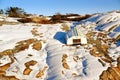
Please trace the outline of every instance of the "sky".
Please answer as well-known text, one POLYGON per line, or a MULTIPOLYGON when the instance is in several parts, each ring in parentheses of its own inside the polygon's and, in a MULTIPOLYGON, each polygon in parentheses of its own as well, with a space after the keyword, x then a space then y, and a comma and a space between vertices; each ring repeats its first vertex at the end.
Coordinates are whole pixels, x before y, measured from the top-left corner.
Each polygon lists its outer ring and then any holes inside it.
POLYGON ((120 10, 120 0, 0 0, 0 9, 4 9, 5 10, 9 7, 19 7, 23 9, 24 9, 25 12, 34 14, 45 15, 52 15, 58 13, 64 14, 69 13, 84 14, 89 14, 101 12, 105 12, 115 10, 120 10))

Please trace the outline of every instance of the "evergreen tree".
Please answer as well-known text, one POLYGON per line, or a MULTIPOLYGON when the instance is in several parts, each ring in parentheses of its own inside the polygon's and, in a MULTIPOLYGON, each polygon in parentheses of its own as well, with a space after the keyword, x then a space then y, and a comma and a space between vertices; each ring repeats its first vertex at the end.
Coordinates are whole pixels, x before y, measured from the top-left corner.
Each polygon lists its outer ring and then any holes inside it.
POLYGON ((23 17, 25 13, 23 9, 18 7, 10 7, 6 10, 6 14, 10 17, 23 17))
POLYGON ((4 13, 3 9, 0 9, 0 14, 4 14, 4 13))

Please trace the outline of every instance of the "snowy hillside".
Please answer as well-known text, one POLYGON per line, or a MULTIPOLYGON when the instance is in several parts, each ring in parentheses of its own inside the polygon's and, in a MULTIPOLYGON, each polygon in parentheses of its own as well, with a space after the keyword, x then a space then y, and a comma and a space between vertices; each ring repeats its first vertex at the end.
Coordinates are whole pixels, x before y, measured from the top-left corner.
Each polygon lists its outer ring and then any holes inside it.
POLYGON ((77 45, 69 46, 65 44, 66 42, 65 38, 66 34, 66 31, 64 30, 65 26, 63 26, 63 23, 55 24, 47 24, 25 23, 21 23, 17 22, 17 19, 15 18, 4 17, 0 16, 0 22, 6 21, 6 23, 2 24, 0 27, 0 80, 120 80, 120 50, 119 43, 120 35, 119 37, 120 31, 120 12, 118 11, 113 11, 111 12, 98 14, 94 15, 88 19, 78 22, 68 22, 64 23, 70 28, 77 27, 86 35, 88 44, 84 45, 77 45))
POLYGON ((117 38, 117 40, 120 36, 120 32, 119 34, 120 30, 120 11, 110 11, 112 12, 105 13, 97 14, 90 18, 86 20, 85 19, 85 24, 87 22, 91 22, 95 24, 95 29, 101 31, 103 31, 109 34, 109 36, 113 38, 117 38))

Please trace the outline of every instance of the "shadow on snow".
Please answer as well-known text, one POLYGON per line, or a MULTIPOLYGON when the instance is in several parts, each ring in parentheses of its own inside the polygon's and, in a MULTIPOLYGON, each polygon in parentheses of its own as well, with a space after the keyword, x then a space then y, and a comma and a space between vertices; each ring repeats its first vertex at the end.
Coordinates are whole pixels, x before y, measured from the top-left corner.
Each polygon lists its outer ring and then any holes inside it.
POLYGON ((57 32, 54 36, 54 40, 55 39, 61 42, 61 43, 66 44, 66 32, 59 32, 61 31, 57 32))

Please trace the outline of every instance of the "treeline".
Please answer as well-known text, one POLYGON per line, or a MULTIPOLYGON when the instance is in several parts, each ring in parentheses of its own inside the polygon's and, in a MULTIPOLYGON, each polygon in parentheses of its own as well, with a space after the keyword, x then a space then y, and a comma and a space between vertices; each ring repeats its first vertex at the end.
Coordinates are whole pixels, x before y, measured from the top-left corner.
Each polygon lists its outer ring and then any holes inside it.
POLYGON ((52 21, 57 23, 57 22, 70 21, 78 21, 89 18, 90 16, 91 18, 91 15, 87 14, 83 16, 84 15, 82 15, 71 13, 63 15, 63 14, 58 13, 56 14, 52 16, 51 15, 51 19, 52 21))
POLYGON ((9 17, 22 17, 20 18, 32 15, 27 13, 24 11, 24 9, 17 7, 10 7, 5 10, 1 9, 0 10, 0 14, 4 14, 8 16, 9 17))
POLYGON ((49 16, 45 17, 47 16, 42 15, 36 16, 31 15, 33 14, 28 14, 28 13, 24 11, 24 9, 17 7, 10 7, 5 10, 1 9, 0 10, 0 14, 4 14, 8 16, 9 17, 15 17, 22 18, 17 21, 24 23, 31 22, 46 24, 50 24, 59 23, 66 21, 78 21, 91 17, 91 15, 87 14, 83 16, 84 15, 74 14, 75 13, 63 14, 57 13, 51 16, 49 16), (48 17, 50 18, 51 19, 47 19, 47 17, 48 17), (31 16, 33 17, 30 17, 31 16))

